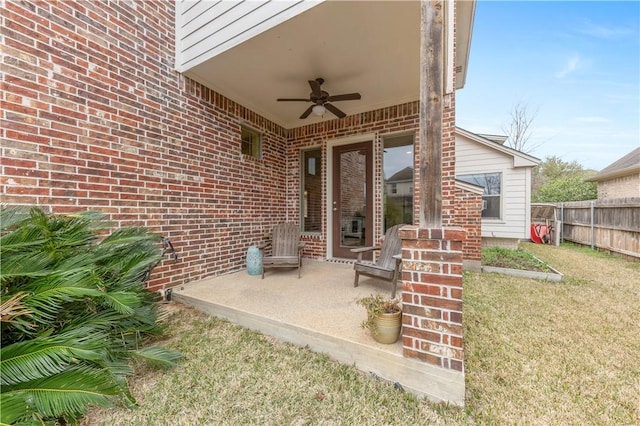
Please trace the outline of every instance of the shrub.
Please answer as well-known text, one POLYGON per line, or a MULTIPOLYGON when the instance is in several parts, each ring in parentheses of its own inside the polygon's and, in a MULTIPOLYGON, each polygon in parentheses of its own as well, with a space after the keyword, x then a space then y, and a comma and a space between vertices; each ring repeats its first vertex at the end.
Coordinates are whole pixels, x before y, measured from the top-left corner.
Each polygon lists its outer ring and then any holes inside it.
POLYGON ((91 212, 61 215, 48 215, 38 208, 1 207, 0 212, 0 269, 1 301, 0 402, 2 409, 0 420, 3 424, 75 423, 90 404, 106 406, 119 402, 131 405, 135 403, 125 378, 132 373, 129 363, 131 358, 141 358, 162 366, 172 366, 179 354, 157 346, 144 346, 152 337, 162 333, 155 296, 144 289, 144 276, 160 259, 159 238, 143 228, 122 228, 108 234, 108 225, 100 214, 91 212))

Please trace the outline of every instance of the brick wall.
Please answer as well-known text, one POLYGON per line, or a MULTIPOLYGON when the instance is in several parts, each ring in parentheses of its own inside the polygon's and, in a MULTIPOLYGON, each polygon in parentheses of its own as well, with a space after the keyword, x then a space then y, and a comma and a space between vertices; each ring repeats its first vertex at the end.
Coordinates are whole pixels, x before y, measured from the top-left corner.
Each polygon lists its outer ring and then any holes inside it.
POLYGON ((176 285, 243 266, 247 246, 261 240, 263 232, 286 217, 285 203, 286 131, 237 104, 173 72, 174 50, 174 2, 24 2, 10 1, 3 4, 2 152, 0 191, 3 203, 40 205, 57 213, 90 209, 103 211, 118 225, 143 225, 171 239, 181 259, 176 265, 166 261, 154 271, 151 286, 176 285), (263 158, 259 160, 240 155, 240 126, 243 122, 263 133, 263 158))
MULTIPOLYGON (((419 158, 418 127, 419 103, 416 101, 333 120, 299 127, 289 130, 288 143, 287 189, 288 215, 292 217, 299 217, 298 189, 299 175, 299 150, 315 147, 321 147, 325 159, 330 151, 327 146, 329 141, 337 140, 365 135, 372 135, 374 156, 374 215, 374 241, 382 235, 382 176, 383 136, 393 134, 412 132, 416 134, 416 160, 419 158)), ((443 185, 443 223, 447 225, 456 224, 455 179, 455 129, 454 96, 450 95, 448 103, 445 108, 443 123, 443 185)), ((326 205, 326 189, 327 181, 325 163, 322 169, 324 196, 321 204, 326 205)), ((322 225, 322 236, 327 234, 327 221, 326 212, 323 212, 322 225)), ((414 202, 414 223, 417 217, 419 204, 417 193, 414 202)), ((419 167, 417 160, 414 164, 415 175, 414 182, 419 183, 419 167)), ((326 256, 325 252, 318 246, 318 257, 326 256)), ((324 244, 326 249, 326 241, 321 239, 324 244)))
MULTIPOLYGON (((299 166, 298 153, 301 149, 321 147, 324 160, 331 152, 327 145, 329 141, 366 135, 373 135, 374 175, 374 240, 378 238, 382 233, 382 135, 411 131, 416 131, 418 124, 418 102, 413 102, 381 109, 323 122, 310 124, 289 130, 288 136, 289 142, 288 148, 287 185, 288 214, 293 217, 299 216, 298 192, 299 166)), ((327 188, 326 161, 324 161, 322 170, 323 182, 323 196, 322 205, 326 205, 327 188)), ((326 211, 323 211, 322 224, 322 236, 327 234, 327 223, 326 211)), ((326 239, 322 238, 324 246, 321 256, 326 256, 326 239)))
POLYGON ((462 188, 456 187, 455 192, 456 197, 455 206, 455 214, 454 225, 466 229, 466 237, 462 244, 465 267, 467 269, 480 271, 481 251, 482 244, 481 227, 482 193, 468 191, 462 188))
POLYGON ((429 229, 413 226, 400 229, 400 237, 403 242, 403 288, 402 295, 403 317, 403 352, 405 357, 414 358, 435 366, 463 372, 463 345, 462 302, 463 283, 462 278, 463 265, 462 242, 465 238, 465 231, 461 228, 443 228, 429 229))
POLYGON ((629 175, 608 180, 598 181, 597 184, 598 199, 608 199, 631 198, 640 196, 640 173, 639 173, 629 175))
MULTIPOLYGON (((10 1, 3 4, 2 25, 3 65, 0 193, 4 204, 39 205, 58 213, 90 209, 103 211, 117 226, 140 225, 171 239, 180 257, 179 263, 165 262, 154 271, 150 287, 171 286, 243 268, 247 247, 260 241, 276 222, 299 220, 299 149, 318 146, 326 160, 328 140, 373 133, 374 157, 374 204, 376 213, 374 240, 382 236, 382 135, 418 131, 418 101, 287 130, 174 71, 174 2, 27 2, 10 1), (247 125, 263 133, 263 154, 261 160, 240 154, 240 125, 247 125)), ((454 96, 449 95, 445 107, 443 125, 443 224, 455 224, 455 133, 454 96)), ((306 257, 325 258, 327 217, 323 208, 322 234, 304 235, 306 257)), ((326 198, 326 161, 321 161, 323 194, 326 198)), ((416 182, 419 171, 415 164, 416 182)))

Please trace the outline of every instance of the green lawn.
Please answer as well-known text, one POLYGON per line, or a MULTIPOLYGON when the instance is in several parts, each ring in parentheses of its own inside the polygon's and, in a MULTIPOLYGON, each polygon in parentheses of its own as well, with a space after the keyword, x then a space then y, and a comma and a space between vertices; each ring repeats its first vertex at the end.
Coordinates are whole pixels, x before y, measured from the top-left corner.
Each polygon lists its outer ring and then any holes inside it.
POLYGON ((550 272, 551 270, 547 265, 528 251, 520 249, 515 250, 498 247, 493 247, 489 248, 483 248, 481 262, 483 266, 490 266, 502 268, 543 272, 550 272))
POLYGON ((422 401, 352 367, 333 362, 326 356, 272 339, 186 308, 178 309, 171 318, 166 345, 184 353, 185 359, 178 368, 164 372, 149 370, 141 366, 132 380, 133 392, 139 403, 138 409, 92 410, 84 420, 83 424, 126 425, 363 425, 492 424, 640 424, 640 264, 568 246, 556 247, 527 244, 526 249, 565 274, 565 281, 556 283, 492 274, 466 274, 465 279, 464 312, 467 397, 464 410, 422 401))

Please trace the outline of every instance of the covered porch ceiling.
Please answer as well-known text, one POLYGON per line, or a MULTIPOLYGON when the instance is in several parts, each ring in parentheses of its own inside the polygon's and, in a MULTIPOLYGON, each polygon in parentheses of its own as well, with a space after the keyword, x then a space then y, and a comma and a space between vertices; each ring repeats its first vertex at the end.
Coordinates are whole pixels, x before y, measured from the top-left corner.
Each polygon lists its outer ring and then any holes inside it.
MULTIPOLYGON (((277 98, 308 98, 311 90, 308 81, 319 77, 325 80, 322 89, 333 95, 356 92, 361 93, 362 99, 334 102, 335 106, 350 115, 417 100, 419 93, 420 31, 420 1, 325 1, 241 43, 183 71, 184 74, 285 128, 293 128, 311 123, 335 119, 334 115, 327 111, 322 117, 311 114, 305 119, 298 118, 312 104, 305 102, 278 102, 277 98)), ((456 58, 456 86, 460 89, 464 84, 473 20, 474 2, 458 1, 457 5, 456 26, 457 37, 456 58)))

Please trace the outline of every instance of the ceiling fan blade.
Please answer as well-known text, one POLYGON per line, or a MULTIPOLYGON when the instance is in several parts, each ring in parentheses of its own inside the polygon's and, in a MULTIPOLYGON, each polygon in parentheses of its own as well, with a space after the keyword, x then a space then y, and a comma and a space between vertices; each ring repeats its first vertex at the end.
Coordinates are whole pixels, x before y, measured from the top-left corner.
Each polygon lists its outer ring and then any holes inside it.
POLYGON ((333 95, 328 97, 327 101, 338 101, 353 100, 357 100, 361 99, 361 95, 358 93, 348 93, 350 94, 333 95))
POLYGON ((346 115, 346 114, 336 107, 329 103, 325 103, 324 105, 326 109, 333 113, 335 115, 340 118, 344 118, 346 115))
POLYGON ((314 97, 321 98, 322 96, 322 92, 320 87, 320 83, 316 80, 309 80, 308 82, 311 88, 314 97))
POLYGON ((286 101, 284 102, 294 101, 311 102, 311 100, 310 99, 300 98, 278 98, 277 101, 286 101))
POLYGON ((298 118, 303 119, 304 119, 308 117, 312 111, 312 110, 315 105, 315 104, 311 106, 298 118))

